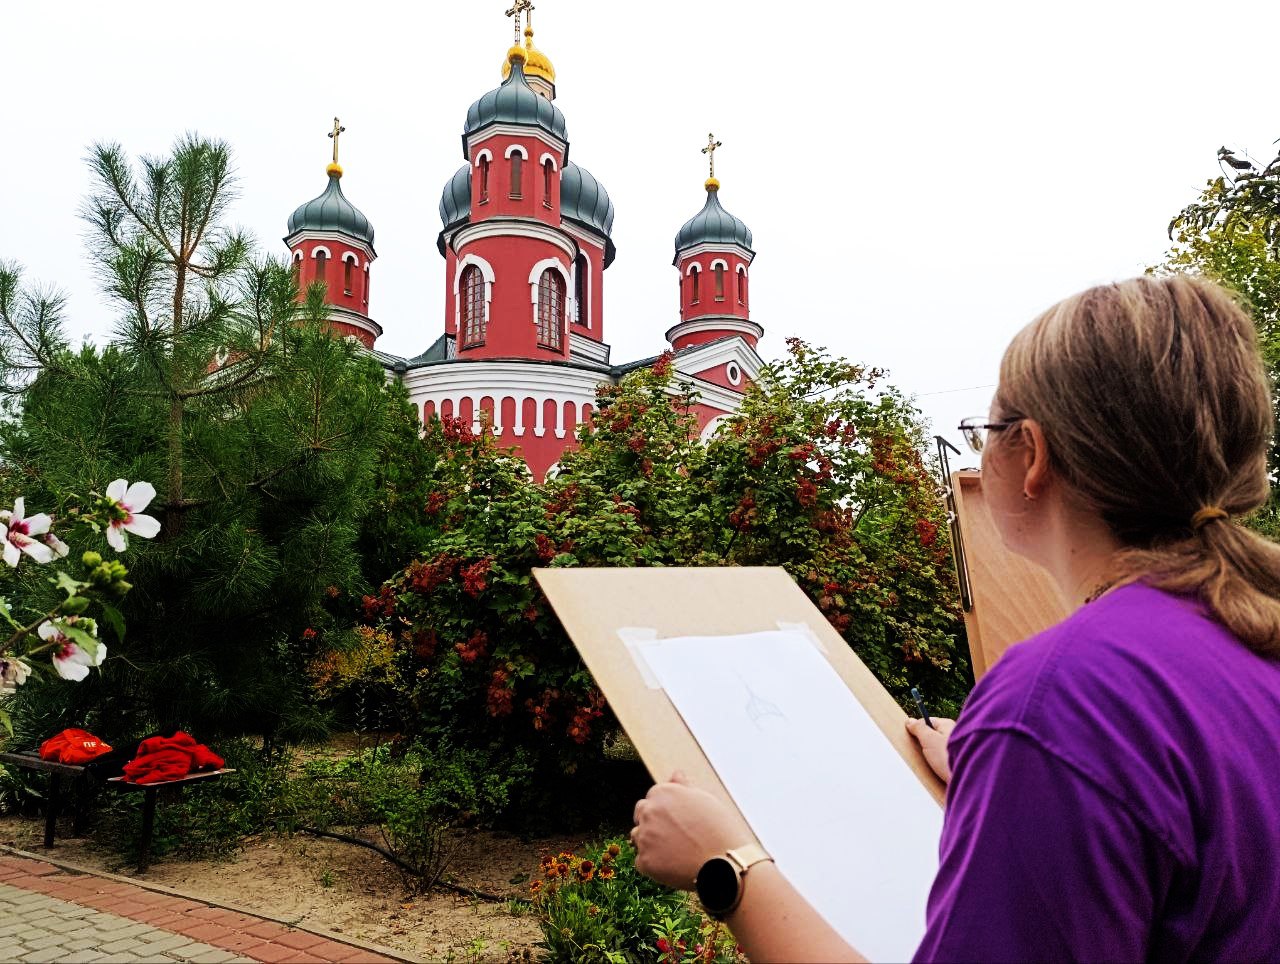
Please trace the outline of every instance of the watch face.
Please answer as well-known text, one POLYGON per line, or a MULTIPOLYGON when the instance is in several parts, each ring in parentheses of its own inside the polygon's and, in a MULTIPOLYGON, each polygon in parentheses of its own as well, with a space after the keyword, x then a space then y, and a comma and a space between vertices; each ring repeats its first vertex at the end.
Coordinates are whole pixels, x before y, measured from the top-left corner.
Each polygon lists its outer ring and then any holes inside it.
POLYGON ((737 905, 740 885, 740 878, 737 868, 723 857, 714 857, 704 863, 696 877, 696 892, 705 909, 712 915, 725 915, 737 905))

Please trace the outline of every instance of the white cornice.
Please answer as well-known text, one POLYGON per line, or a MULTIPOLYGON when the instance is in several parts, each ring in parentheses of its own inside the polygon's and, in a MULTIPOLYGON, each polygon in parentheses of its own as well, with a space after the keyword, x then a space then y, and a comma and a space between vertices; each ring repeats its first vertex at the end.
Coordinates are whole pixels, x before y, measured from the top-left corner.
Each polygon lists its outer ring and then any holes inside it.
POLYGON ((710 253, 717 253, 730 252, 736 254, 749 265, 754 260, 755 252, 736 243, 715 243, 706 242, 681 250, 677 254, 676 265, 687 258, 710 253))
POLYGON ((376 260, 377 254, 371 246, 343 232, 323 230, 300 230, 292 233, 284 238, 285 245, 292 250, 297 243, 304 240, 338 241, 365 254, 368 261, 376 260))
POLYGON ((764 327, 753 321, 732 316, 719 315, 715 316, 706 316, 681 322, 671 328, 664 335, 670 344, 677 338, 684 335, 710 331, 723 331, 748 335, 752 335, 758 339, 764 336, 764 327))
POLYGON ((500 216, 461 226, 447 241, 456 254, 469 243, 485 238, 518 236, 544 240, 557 246, 572 261, 578 253, 576 241, 561 231, 534 219, 504 217, 500 216))
POLYGON ((570 347, 571 357, 578 356, 599 363, 608 364, 611 350, 609 345, 603 343, 576 332, 570 332, 570 347))
POLYGON ((368 317, 350 309, 334 305, 326 305, 328 313, 328 320, 348 324, 371 333, 375 338, 383 336, 383 328, 376 322, 368 317))
POLYGON ((472 153, 477 145, 496 135, 538 140, 549 147, 562 153, 567 149, 567 142, 559 139, 537 127, 501 124, 492 124, 467 137, 467 161, 472 161, 472 153))
POLYGON ((514 360, 479 359, 472 361, 456 361, 410 369, 401 379, 411 394, 480 396, 500 394, 506 396, 522 392, 580 396, 585 400, 594 401, 596 386, 613 382, 607 372, 572 367, 514 360))
POLYGON ((575 222, 564 220, 561 228, 567 233, 574 237, 577 241, 590 243, 604 251, 608 239, 603 235, 586 228, 575 222))
POLYGON ((756 351, 741 337, 733 337, 684 351, 675 357, 675 366, 678 371, 693 375, 732 361, 737 363, 747 377, 755 381, 759 379, 764 363, 756 351))

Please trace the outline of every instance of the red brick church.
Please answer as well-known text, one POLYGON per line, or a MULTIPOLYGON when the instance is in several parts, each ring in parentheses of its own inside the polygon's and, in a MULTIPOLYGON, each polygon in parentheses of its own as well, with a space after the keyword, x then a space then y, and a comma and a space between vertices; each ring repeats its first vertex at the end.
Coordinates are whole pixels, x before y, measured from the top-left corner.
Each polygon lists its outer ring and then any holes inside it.
MULTIPOLYGON (((344 195, 336 146, 341 129, 335 120, 335 150, 325 191, 293 212, 285 240, 298 267, 303 288, 318 280, 327 283, 333 329, 362 341, 405 386, 425 420, 439 414, 489 426, 499 444, 519 449, 536 478, 541 478, 575 442, 576 429, 591 413, 597 388, 656 360, 652 357, 615 365, 606 338, 605 273, 617 255, 611 236, 615 208, 601 182, 571 157, 565 116, 555 104, 556 74, 550 60, 534 44, 531 24, 504 58, 502 83, 469 106, 462 134, 463 163, 446 183, 439 207, 442 226, 436 245, 444 262, 444 311, 441 332, 421 354, 405 359, 379 351, 375 343, 384 330, 370 315, 371 265, 375 258, 373 225, 344 195)), ((749 272, 755 255, 749 227, 722 206, 713 163, 703 208, 676 233, 673 263, 679 275, 679 306, 665 335, 677 374, 699 391, 698 426, 708 436, 719 418, 738 409, 744 389, 763 364, 755 349, 764 329, 750 318, 749 272)), ((528 0, 517 0, 513 9, 518 39, 521 13, 532 10, 528 0)), ((712 139, 705 150, 713 160, 717 143, 712 139)))

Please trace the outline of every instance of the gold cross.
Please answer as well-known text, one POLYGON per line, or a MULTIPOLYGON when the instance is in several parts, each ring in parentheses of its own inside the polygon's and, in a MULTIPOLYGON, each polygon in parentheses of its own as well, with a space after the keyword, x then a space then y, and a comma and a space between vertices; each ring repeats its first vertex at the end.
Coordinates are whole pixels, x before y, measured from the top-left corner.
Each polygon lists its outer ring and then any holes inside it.
POLYGON ((333 163, 338 164, 339 146, 339 135, 347 130, 339 124, 339 119, 335 116, 333 129, 327 136, 333 140, 333 163))
POLYGON ((505 15, 514 18, 514 41, 517 46, 520 42, 521 24, 521 15, 527 12, 530 14, 535 8, 530 0, 514 0, 512 8, 507 11, 505 15))
POLYGON ((714 179, 714 153, 716 149, 724 145, 716 140, 713 134, 708 134, 708 145, 702 149, 702 153, 708 154, 710 166, 710 177, 714 179))

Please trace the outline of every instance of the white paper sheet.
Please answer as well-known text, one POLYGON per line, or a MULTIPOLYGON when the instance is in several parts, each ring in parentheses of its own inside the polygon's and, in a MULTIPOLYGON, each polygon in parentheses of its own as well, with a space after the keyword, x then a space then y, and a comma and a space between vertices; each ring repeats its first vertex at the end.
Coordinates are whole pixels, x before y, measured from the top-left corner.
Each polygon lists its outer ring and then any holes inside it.
POLYGON ((824 657, 799 631, 781 631, 729 637, 681 637, 638 644, 648 665, 672 701, 745 818, 786 877, 842 936, 873 961, 909 961, 924 934, 927 896, 936 871, 943 812, 824 657))

